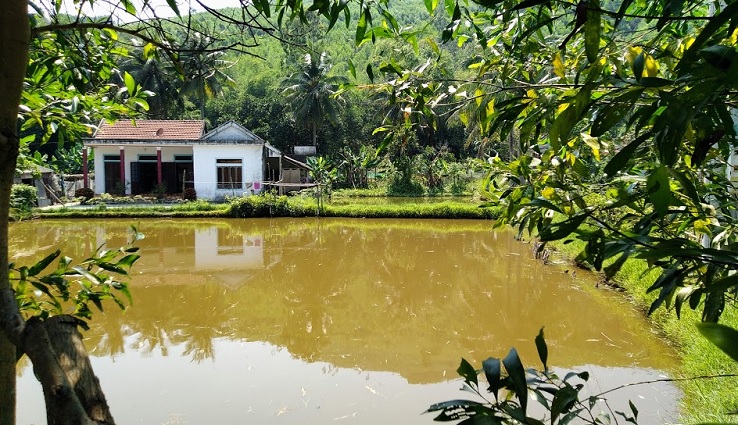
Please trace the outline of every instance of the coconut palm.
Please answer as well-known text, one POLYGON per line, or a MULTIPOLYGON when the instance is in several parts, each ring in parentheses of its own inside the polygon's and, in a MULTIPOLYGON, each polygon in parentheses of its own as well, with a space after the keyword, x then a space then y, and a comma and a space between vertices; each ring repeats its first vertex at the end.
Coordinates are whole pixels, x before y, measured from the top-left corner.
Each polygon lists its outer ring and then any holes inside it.
POLYGON ((183 101, 179 91, 178 72, 168 57, 148 56, 144 54, 144 47, 135 45, 129 57, 122 61, 120 69, 127 72, 133 76, 135 80, 144 89, 154 94, 147 99, 149 106, 148 117, 154 119, 168 119, 170 110, 176 106, 182 106, 183 101))
POLYGON ((195 94, 199 102, 201 119, 205 119, 205 100, 215 97, 223 93, 225 86, 235 86, 235 81, 224 72, 236 63, 223 59, 225 52, 221 49, 213 46, 213 40, 195 31, 187 40, 179 56, 179 60, 184 78, 184 82, 181 89, 183 93, 195 94))
POLYGON ((317 131, 325 120, 335 125, 336 109, 340 85, 346 83, 347 79, 342 76, 328 76, 331 66, 327 55, 324 51, 319 56, 309 53, 304 56, 304 62, 300 71, 287 78, 283 83, 285 87, 283 91, 286 94, 297 122, 303 125, 311 130, 313 145, 317 147, 317 131))

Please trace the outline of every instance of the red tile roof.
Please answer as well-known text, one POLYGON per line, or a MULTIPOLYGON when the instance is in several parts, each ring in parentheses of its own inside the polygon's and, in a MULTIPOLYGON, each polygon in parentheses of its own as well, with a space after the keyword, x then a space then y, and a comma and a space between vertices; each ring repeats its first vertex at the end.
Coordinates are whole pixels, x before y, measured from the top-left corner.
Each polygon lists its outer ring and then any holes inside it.
POLYGON ((196 140, 201 138, 204 134, 205 122, 201 120, 122 120, 111 123, 104 120, 92 139, 123 140, 196 140))

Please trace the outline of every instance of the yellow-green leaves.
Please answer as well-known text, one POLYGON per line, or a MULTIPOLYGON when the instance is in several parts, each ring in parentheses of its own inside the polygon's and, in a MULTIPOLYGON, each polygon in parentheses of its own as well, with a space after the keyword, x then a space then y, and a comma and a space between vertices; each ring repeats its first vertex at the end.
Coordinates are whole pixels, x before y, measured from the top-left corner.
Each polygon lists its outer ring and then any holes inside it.
POLYGON ((553 68, 555 75, 556 75, 561 78, 565 78, 566 71, 561 56, 560 52, 558 52, 554 55, 553 64, 553 68))
POLYGON ((646 53, 639 47, 629 47, 626 54, 626 58, 632 69, 635 79, 638 81, 645 77, 653 78, 657 76, 660 68, 658 62, 650 55, 646 53))
POLYGON ((672 200, 672 196, 669 181, 669 172, 666 166, 660 166, 652 171, 647 180, 648 196, 658 214, 663 217, 667 213, 672 200))

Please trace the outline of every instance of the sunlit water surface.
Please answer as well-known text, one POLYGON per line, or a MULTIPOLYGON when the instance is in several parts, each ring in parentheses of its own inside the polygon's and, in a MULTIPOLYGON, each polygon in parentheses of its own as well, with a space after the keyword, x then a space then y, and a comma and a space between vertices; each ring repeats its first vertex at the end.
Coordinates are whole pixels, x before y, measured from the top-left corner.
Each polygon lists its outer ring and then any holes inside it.
MULTIPOLYGON (((38 221, 11 225, 11 253, 16 264, 30 264, 58 247, 69 257, 83 259, 103 244, 112 248, 126 244, 131 223, 147 236, 137 243, 143 256, 135 266, 130 284, 135 304, 124 313, 111 303, 103 313, 96 313, 84 338, 118 424, 391 424, 430 424, 434 416, 421 414, 431 403, 475 396, 458 391, 462 383, 455 371, 462 356, 476 366, 489 356, 502 357, 515 345, 526 365, 540 367, 533 339, 543 325, 550 350, 549 363, 561 369, 591 370, 590 392, 597 393, 627 383, 663 378, 678 362, 672 350, 655 334, 643 317, 618 295, 595 287, 591 276, 556 265, 545 266, 532 258, 531 246, 514 240, 510 232, 492 232, 489 221, 317 219, 38 221)), ((614 410, 626 410, 628 398, 640 409, 640 424, 675 421, 678 392, 670 383, 639 385, 611 394, 614 410)), ((45 424, 42 393, 25 359, 21 361, 18 386, 18 424, 45 424)))

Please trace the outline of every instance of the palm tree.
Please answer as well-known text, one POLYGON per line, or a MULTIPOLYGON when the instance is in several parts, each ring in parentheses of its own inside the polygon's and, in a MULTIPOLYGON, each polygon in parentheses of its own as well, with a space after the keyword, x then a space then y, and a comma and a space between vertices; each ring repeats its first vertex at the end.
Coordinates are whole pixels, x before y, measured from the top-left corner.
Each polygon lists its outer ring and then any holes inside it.
POLYGON ((328 76, 331 66, 327 55, 324 51, 320 56, 308 53, 304 56, 304 63, 301 70, 287 78, 282 84, 286 86, 283 91, 289 100, 296 120, 311 129, 313 145, 317 147, 317 132, 325 119, 335 126, 336 109, 335 105, 338 98, 340 85, 346 83, 347 79, 342 76, 328 76))
POLYGON ((132 75, 137 83, 145 90, 155 94, 147 99, 149 106, 148 117, 154 119, 169 119, 169 113, 173 106, 181 106, 183 102, 178 85, 178 73, 176 69, 168 58, 161 58, 156 55, 147 57, 144 53, 144 48, 139 45, 135 45, 130 56, 121 63, 120 69, 132 75))
POLYGON ((225 53, 222 49, 213 46, 213 40, 208 37, 196 32, 188 39, 179 56, 179 60, 184 78, 184 82, 181 89, 182 93, 193 93, 199 101, 201 119, 205 119, 205 99, 216 97, 223 93, 225 86, 235 86, 235 81, 223 71, 233 66, 235 62, 228 61, 222 58, 225 53))

